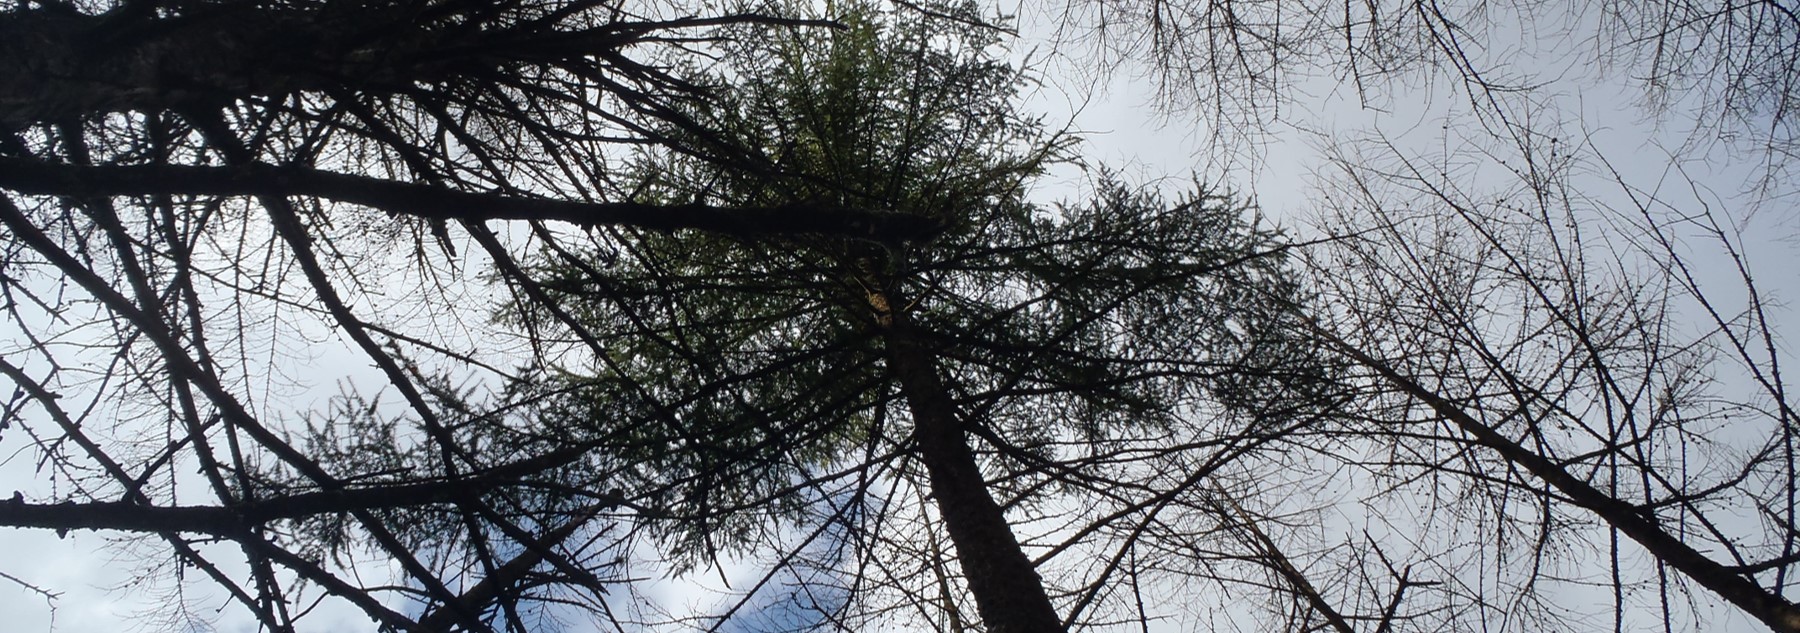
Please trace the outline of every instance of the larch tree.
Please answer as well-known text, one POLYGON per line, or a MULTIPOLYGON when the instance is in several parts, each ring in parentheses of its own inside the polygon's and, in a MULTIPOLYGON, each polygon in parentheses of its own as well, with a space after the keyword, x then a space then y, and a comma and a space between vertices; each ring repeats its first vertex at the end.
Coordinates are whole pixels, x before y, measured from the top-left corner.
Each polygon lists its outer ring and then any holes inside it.
MULTIPOLYGON (((1612 631, 1648 620, 1674 631, 1686 600, 1721 599, 1778 631, 1794 630, 1796 423, 1780 371, 1780 338, 1747 269, 1748 309, 1738 314, 1704 292, 1656 200, 1643 198, 1636 225, 1596 224, 1558 175, 1567 154, 1535 154, 1518 187, 1476 196, 1415 163, 1351 160, 1316 229, 1284 235, 1239 198, 1198 184, 1180 193, 1125 185, 1099 167, 1082 199, 1048 206, 1026 195, 1046 167, 1079 162, 1076 142, 1017 109, 1030 76, 1000 60, 1005 31, 977 5, 946 3, 705 4, 498 0, 293 2, 23 2, 0 13, 0 291, 9 324, 0 370, 15 387, 0 416, 0 445, 38 473, 0 506, 0 527, 124 536, 152 579, 174 589, 207 584, 269 631, 312 630, 322 603, 349 605, 387 630, 740 629, 1019 631, 1181 628, 1371 632, 1584 628, 1597 621, 1568 587, 1610 589, 1612 631), (688 610, 657 584, 717 574, 732 584, 716 609, 688 610), (1709 380, 1716 370, 1748 374, 1748 396, 1709 380)), ((1148 24, 1149 40, 1112 40, 1224 118, 1254 126, 1294 64, 1332 62, 1360 83, 1447 63, 1479 101, 1507 87, 1467 58, 1473 23, 1435 3, 1150 3, 1096 3, 1103 25, 1148 24)), ((1754 16, 1750 64, 1724 85, 1753 104, 1785 104, 1783 5, 1770 1, 1702 15, 1754 16)), ((159 614, 181 629, 207 625, 183 594, 159 614)), ((1687 86, 1677 62, 1659 86, 1687 86)))
MULTIPOLYGON (((762 14, 587 2, 124 2, 100 6, 34 2, 7 8, 0 20, 5 97, 0 222, 7 234, 3 284, 10 327, 1 370, 17 388, 5 411, 6 439, 41 476, 0 506, 8 527, 108 531, 162 542, 144 575, 182 587, 188 577, 206 578, 269 630, 290 630, 326 596, 346 602, 392 630, 524 630, 536 600, 576 601, 604 614, 615 573, 608 485, 589 486, 600 498, 563 494, 587 482, 565 476, 590 445, 479 445, 523 405, 500 397, 472 406, 468 390, 512 376, 502 338, 484 326, 498 305, 470 291, 485 264, 461 258, 481 251, 498 270, 511 263, 511 229, 550 222, 750 235, 817 232, 880 240, 918 239, 939 228, 885 211, 799 206, 739 208, 601 197, 613 172, 612 147, 665 142, 652 129, 683 129, 683 104, 712 95, 665 69, 667 60, 693 54, 721 25, 759 23, 779 28, 825 27, 762 14), (315 405, 284 399, 299 386, 342 380, 343 394, 315 405), (396 577, 360 579, 369 551, 399 566, 396 577)), ((696 142, 687 149, 723 162, 746 159, 729 146, 696 142)), ((166 612, 179 629, 198 616, 179 601, 166 612)))
MULTIPOLYGON (((1490 189, 1444 181, 1435 165, 1389 153, 1344 160, 1319 226, 1331 245, 1307 253, 1314 298, 1307 325, 1372 388, 1347 409, 1386 428, 1370 428, 1362 449, 1391 465, 1377 477, 1399 498, 1429 498, 1456 491, 1488 500, 1478 506, 1431 501, 1423 526, 1441 508, 1461 507, 1473 529, 1497 534, 1520 554, 1552 561, 1564 555, 1595 560, 1588 573, 1552 571, 1553 565, 1519 568, 1511 581, 1524 586, 1561 583, 1563 575, 1608 587, 1612 629, 1654 625, 1673 630, 1682 616, 1668 605, 1693 600, 1727 603, 1775 631, 1800 630, 1800 607, 1792 600, 1800 535, 1795 412, 1784 381, 1778 307, 1762 284, 1739 236, 1714 212, 1694 213, 1673 196, 1634 189, 1618 174, 1609 175, 1627 204, 1615 207, 1602 192, 1582 188, 1572 169, 1591 148, 1567 148, 1553 136, 1532 136, 1522 152, 1527 168, 1490 189)), ((1510 593, 1498 580, 1487 591, 1510 593)))
MULTIPOLYGON (((1321 132, 1323 185, 1309 204, 1318 221, 1296 235, 1322 245, 1304 250, 1310 303, 1295 306, 1304 324, 1346 362, 1339 378, 1368 389, 1340 413, 1363 424, 1340 449, 1371 475, 1352 488, 1381 513, 1352 520, 1363 525, 1300 561, 1335 579, 1392 576, 1384 591, 1347 591, 1334 600, 1404 609, 1400 594, 1435 591, 1391 553, 1400 549, 1465 586, 1460 608, 1493 625, 1556 629, 1576 607, 1547 586, 1605 586, 1609 629, 1715 627, 1690 606, 1724 603, 1775 631, 1800 628, 1794 415, 1782 324, 1793 321, 1779 294, 1788 284, 1762 230, 1792 231, 1795 78, 1800 77, 1800 18, 1787 2, 1407 2, 1268 2, 1260 1, 1092 2, 1073 0, 1045 7, 1064 47, 1095 53, 1106 68, 1150 75, 1168 115, 1205 120, 1227 153, 1241 137, 1329 124, 1305 116, 1309 88, 1343 96, 1324 108, 1397 109, 1401 128, 1441 122, 1444 131, 1423 147, 1406 147, 1386 130, 1321 132), (1608 155, 1594 137, 1635 113, 1667 137, 1629 138, 1623 150, 1660 157, 1608 155), (1697 175, 1748 162, 1747 195, 1734 200, 1697 175), (1423 88, 1441 83, 1459 98, 1463 118, 1411 107, 1423 88), (1584 88, 1625 89, 1626 99, 1599 98, 1595 117, 1584 88)), ((1297 540, 1317 542, 1327 529, 1300 525, 1297 540)))
MULTIPOLYGON (((329 595, 393 630, 529 630, 576 612, 623 629, 655 618, 656 607, 615 597, 644 558, 663 551, 677 572, 715 566, 810 528, 783 562, 858 561, 818 603, 823 627, 851 616, 1042 631, 1123 617, 1117 562, 1090 569, 1088 553, 1132 557, 1150 518, 1216 506, 1214 472, 1249 468, 1237 456, 1283 436, 1300 412, 1238 411, 1286 390, 1239 367, 1280 375, 1306 348, 1274 333, 1283 317, 1255 292, 1289 292, 1278 240, 1232 199, 1202 191, 1172 201, 1106 183, 1091 201, 1052 210, 1023 202, 1024 181, 1067 147, 1013 110, 1020 74, 990 57, 999 41, 968 6, 906 8, 897 17, 862 6, 819 20, 748 11, 693 18, 683 8, 580 3, 126 3, 113 6, 25 5, 5 13, 8 96, 0 220, 10 237, 4 285, 16 334, 0 368, 17 387, 7 418, 48 483, 0 506, 0 523, 17 528, 108 531, 162 544, 147 573, 181 588, 194 569, 269 630, 292 630, 329 595), (284 399, 290 372, 343 377, 343 392, 320 407, 284 399), (294 346, 335 349, 324 367, 289 356, 294 346), (369 559, 392 562, 396 577, 368 577, 369 559), (339 373, 347 351, 370 375, 339 373), (709 73, 700 58, 731 62, 709 73)), ((1169 539, 1212 542, 1207 526, 1182 524, 1169 539)))
MULTIPOLYGON (((822 585, 815 620, 857 630, 960 622, 994 631, 1052 631, 1104 622, 1128 611, 1114 565, 1092 567, 1090 558, 1177 545, 1123 526, 1219 503, 1212 473, 1252 468, 1257 445, 1283 441, 1319 398, 1294 391, 1322 378, 1305 341, 1285 338, 1284 305, 1258 293, 1295 292, 1279 240, 1229 197, 1201 192, 1173 201, 1104 181, 1092 202, 1046 209, 1024 201, 1026 182, 1064 147, 1006 106, 1022 78, 986 55, 996 36, 987 26, 884 18, 863 6, 839 13, 847 29, 732 37, 721 65, 738 90, 686 117, 764 158, 772 171, 746 172, 670 151, 646 152, 630 188, 640 197, 740 207, 803 204, 889 210, 946 227, 930 242, 875 242, 832 236, 796 236, 750 241, 710 234, 587 233, 584 244, 547 235, 539 269, 512 272, 534 294, 511 317, 551 341, 554 381, 531 380, 527 389, 548 390, 534 418, 557 421, 560 437, 600 437, 603 471, 620 473, 629 503, 644 507, 660 546, 688 565, 804 536, 781 549, 761 583, 802 576, 822 585), (831 543, 824 561, 809 546, 831 543), (1180 485, 1153 481, 1179 472, 1180 485)), ((1189 520, 1170 537, 1211 543, 1210 525, 1189 520)))

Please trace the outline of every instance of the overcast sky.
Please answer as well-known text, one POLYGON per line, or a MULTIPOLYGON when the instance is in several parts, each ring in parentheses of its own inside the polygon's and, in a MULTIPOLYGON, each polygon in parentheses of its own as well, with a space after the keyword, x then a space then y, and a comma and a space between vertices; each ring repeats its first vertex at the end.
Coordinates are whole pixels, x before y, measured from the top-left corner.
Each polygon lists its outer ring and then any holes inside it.
MULTIPOLYGON (((1314 210, 1313 184, 1329 166, 1321 150, 1339 140, 1385 137, 1400 151, 1425 156, 1461 151, 1483 132, 1451 82, 1420 82, 1394 94, 1378 96, 1371 109, 1334 77, 1316 77, 1304 85, 1306 97, 1293 103, 1255 151, 1222 156, 1198 116, 1161 110, 1152 86, 1129 73, 1103 78, 1081 76, 1063 59, 1045 69, 1045 87, 1027 96, 1027 106, 1083 132, 1082 156, 1119 169, 1128 179, 1219 180, 1257 200, 1279 222, 1298 227, 1314 210)), ((1759 175, 1759 157, 1714 144, 1692 150, 1690 132, 1693 122, 1681 111, 1657 113, 1643 109, 1636 85, 1584 66, 1577 52, 1589 42, 1552 38, 1501 45, 1511 69, 1542 79, 1535 96, 1545 121, 1560 121, 1572 139, 1584 139, 1633 185, 1725 213, 1744 230, 1746 252, 1767 286, 1781 298, 1795 294, 1795 217, 1782 198, 1741 193, 1759 175)), ((61 539, 46 530, 0 531, 0 571, 63 593, 55 609, 56 630, 68 633, 113 633, 161 624, 145 615, 181 601, 134 583, 131 573, 142 561, 109 545, 106 534, 83 532, 61 539)), ((52 612, 41 597, 0 579, 0 632, 47 630, 52 612)), ((0 436, 0 496, 15 489, 48 494, 22 446, 27 439, 15 433, 0 436)), ((1057 169, 1038 186, 1040 199, 1078 196, 1083 179, 1071 169, 1057 169)), ((1042 50, 1041 25, 1028 19, 1019 53, 1042 50)), ((214 597, 187 601, 199 607, 226 604, 223 595, 201 583, 188 584, 214 597)), ((1734 614, 1714 630, 1730 632, 1762 630, 1734 614)), ((367 618, 346 610, 340 631, 366 626, 367 618)), ((1598 171, 1591 176, 1595 192, 1617 187, 1598 171)), ((333 630, 331 618, 307 619, 316 631, 333 630)), ((223 630, 252 630, 248 623, 227 618, 223 630)), ((1781 323, 1794 323, 1792 308, 1782 309, 1781 323)))

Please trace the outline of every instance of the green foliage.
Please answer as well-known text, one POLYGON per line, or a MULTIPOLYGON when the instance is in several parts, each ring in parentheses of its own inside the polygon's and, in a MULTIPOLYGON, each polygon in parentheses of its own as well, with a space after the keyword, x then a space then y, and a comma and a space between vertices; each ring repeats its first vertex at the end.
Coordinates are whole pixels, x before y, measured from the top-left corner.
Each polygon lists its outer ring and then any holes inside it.
MULTIPOLYGON (((1014 446, 1039 447, 1072 437, 1084 442, 1195 425, 1195 412, 1266 400, 1305 363, 1306 349, 1275 334, 1285 307, 1267 297, 1294 298, 1279 237, 1232 197, 1203 191, 1172 200, 1104 178, 1093 201, 1047 209, 1024 201, 1024 182, 1066 149, 1067 140, 1014 113, 1013 99, 1025 77, 991 57, 994 34, 982 28, 908 15, 895 20, 861 7, 844 15, 844 30, 765 30, 732 37, 718 81, 736 89, 692 117, 722 136, 682 142, 747 149, 753 162, 702 161, 681 153, 643 154, 635 194, 664 202, 691 198, 731 205, 776 205, 799 201, 931 215, 952 228, 930 243, 895 246, 831 237, 745 241, 700 234, 592 233, 585 248, 561 244, 545 251, 536 272, 563 313, 569 352, 552 379, 531 387, 547 391, 538 417, 562 436, 598 445, 594 467, 654 510, 653 531, 682 563, 700 563, 724 548, 749 547, 802 517, 818 474, 908 452, 909 430, 884 360, 878 295, 908 297, 903 309, 920 326, 968 420, 1014 446)), ((541 306, 520 306, 508 317, 544 329, 559 317, 541 306)), ((1038 450, 1034 459, 1057 459, 1056 451, 1038 450)))
POLYGON ((1299 299, 1279 233, 1258 225, 1252 210, 1228 196, 1200 191, 1169 201, 1156 192, 1135 189, 1106 178, 1092 201, 1049 209, 1024 209, 1009 217, 994 219, 964 244, 938 246, 916 266, 923 288, 921 321, 942 337, 942 353, 969 399, 989 411, 990 425, 1012 420, 1010 431, 1029 434, 1042 429, 1044 419, 1062 420, 1088 441, 1142 429, 1195 424, 1196 413, 1216 410, 1220 404, 1241 411, 1269 406, 1268 398, 1316 378, 1316 356, 1305 342, 1292 339, 1283 302, 1299 299))
MULTIPOLYGON (((825 17, 842 23, 840 29, 739 27, 724 32, 714 89, 719 98, 689 115, 699 124, 666 131, 673 142, 686 148, 729 147, 745 158, 728 164, 693 160, 677 152, 647 153, 640 165, 637 195, 667 200, 695 199, 746 206, 809 202, 926 215, 956 222, 1017 195, 1023 180, 1068 149, 1068 138, 1046 134, 1038 119, 1023 117, 1013 103, 1027 76, 996 58, 1001 35, 990 28, 922 16, 909 10, 889 14, 870 4, 852 3, 825 17)), ((974 4, 943 7, 943 14, 977 15, 974 4)))

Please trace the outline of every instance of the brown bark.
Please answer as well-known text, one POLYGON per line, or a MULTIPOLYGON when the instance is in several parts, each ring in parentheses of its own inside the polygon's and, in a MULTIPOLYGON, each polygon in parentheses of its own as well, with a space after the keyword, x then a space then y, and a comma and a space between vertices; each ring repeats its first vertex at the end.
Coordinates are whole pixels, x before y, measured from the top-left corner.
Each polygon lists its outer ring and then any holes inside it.
POLYGON ((887 308, 907 305, 896 297, 873 294, 870 299, 885 330, 884 338, 890 369, 911 412, 920 457, 927 469, 931 490, 986 629, 993 633, 1045 633, 1066 631, 1045 590, 1040 576, 1011 530, 1003 511, 990 494, 966 435, 965 426, 937 370, 932 353, 923 346, 903 311, 887 308))

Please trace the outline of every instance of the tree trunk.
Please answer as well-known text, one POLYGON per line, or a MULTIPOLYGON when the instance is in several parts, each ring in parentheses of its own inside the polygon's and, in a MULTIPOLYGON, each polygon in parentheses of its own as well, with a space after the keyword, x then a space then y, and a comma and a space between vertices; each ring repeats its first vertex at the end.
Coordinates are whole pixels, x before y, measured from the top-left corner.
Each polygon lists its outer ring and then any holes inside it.
POLYGON ((896 298, 875 293, 870 297, 883 327, 889 370, 898 381, 913 418, 920 457, 927 469, 932 492, 983 622, 991 633, 1041 633, 1066 631, 1045 590, 1038 574, 1013 533, 1001 509, 989 493, 952 399, 937 371, 933 355, 922 347, 904 312, 888 310, 889 305, 906 305, 896 298))
POLYGON ((1392 384, 1455 423, 1479 443, 1494 450, 1503 457, 1559 491, 1574 505, 1587 509, 1636 542, 1662 563, 1674 568, 1779 633, 1800 633, 1800 609, 1777 591, 1760 586, 1751 576, 1738 573, 1698 551, 1670 531, 1642 508, 1609 495, 1569 472, 1556 462, 1513 441, 1448 399, 1408 376, 1402 374, 1389 363, 1376 358, 1315 325, 1345 353, 1392 384))

